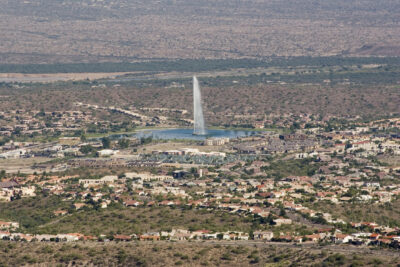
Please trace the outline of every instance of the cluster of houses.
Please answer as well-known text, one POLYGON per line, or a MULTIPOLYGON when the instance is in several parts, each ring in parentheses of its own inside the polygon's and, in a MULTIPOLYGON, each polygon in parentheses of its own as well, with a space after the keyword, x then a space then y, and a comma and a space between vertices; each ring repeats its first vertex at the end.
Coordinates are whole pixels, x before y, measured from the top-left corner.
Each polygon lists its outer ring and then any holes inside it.
POLYGON ((264 115, 256 114, 241 114, 225 113, 226 122, 227 120, 231 126, 236 127, 234 126, 242 127, 245 125, 258 129, 278 127, 285 128, 289 128, 293 126, 293 124, 302 129, 307 128, 308 125, 312 125, 317 124, 325 127, 327 121, 336 117, 335 116, 329 115, 320 118, 313 114, 305 113, 301 114, 285 113, 280 113, 262 114, 264 115))
MULTIPOLYGON (((186 120, 182 118, 182 116, 187 114, 186 110, 173 109, 159 108, 144 108, 136 109, 133 105, 128 109, 112 106, 102 106, 84 103, 78 102, 74 104, 78 107, 82 107, 86 108, 90 110, 103 110, 107 111, 111 113, 117 113, 125 116, 130 118, 133 124, 137 126, 154 126, 167 127, 176 126, 176 120, 170 118, 178 117, 182 121, 186 120)), ((187 124, 187 121, 192 125, 193 121, 187 120, 184 123, 187 124)))
MULTIPOLYGON (((202 152, 196 148, 184 148, 164 151, 156 150, 140 154, 121 155, 117 149, 101 149, 101 141, 84 141, 77 137, 61 137, 58 142, 43 144, 31 144, 10 141, 1 147, 0 158, 17 158, 33 156, 71 156, 76 158, 66 160, 67 168, 134 168, 120 175, 106 175, 100 178, 37 174, 21 177, 15 176, 11 179, 5 179, 0 182, 0 201, 12 201, 21 197, 34 197, 39 191, 60 196, 71 205, 70 209, 53 210, 54 216, 65 216, 71 212, 82 212, 95 206, 106 209, 113 203, 119 203, 132 209, 155 206, 204 209, 260 219, 268 229, 247 233, 232 231, 225 232, 195 231, 176 229, 169 232, 151 232, 138 235, 122 235, 93 237, 80 234, 36 235, 16 233, 19 226, 12 222, 0 222, 0 238, 12 240, 65 241, 92 240, 189 240, 196 239, 245 240, 249 239, 288 242, 324 242, 399 246, 399 225, 379 225, 374 222, 351 222, 328 212, 312 208, 314 203, 365 203, 371 205, 389 203, 400 198, 400 185, 392 181, 400 178, 400 168, 378 163, 373 157, 379 155, 400 155, 399 135, 378 132, 388 127, 399 127, 399 119, 390 119, 376 122, 349 130, 325 132, 317 128, 303 127, 295 134, 262 133, 233 140, 223 139, 208 139, 203 143, 208 146, 220 146, 217 152, 202 152), (308 160, 306 164, 317 166, 314 171, 304 176, 273 177, 265 175, 273 162, 267 158, 276 156, 283 160, 308 160), (293 217, 286 216, 285 212, 297 215, 309 222, 330 227, 326 229, 316 229, 313 234, 305 235, 285 230, 300 223, 293 217), (90 158, 82 155, 81 148, 89 145, 98 149, 99 158, 90 158), (346 233, 340 229, 353 229, 346 233)), ((79 111, 49 114, 45 112, 33 114, 32 121, 18 113, 2 114, 6 118, 34 125, 43 116, 53 116, 63 123, 60 127, 73 127, 76 121, 90 122, 91 116, 79 111), (68 120, 71 115, 76 120, 68 120)), ((111 111, 142 119, 146 119, 131 111, 110 107, 111 111)), ((306 115, 303 120, 310 121, 306 115)))
MULTIPOLYGON (((290 176, 279 181, 254 179, 236 179, 232 181, 227 179, 216 180, 206 176, 201 179, 174 179, 172 175, 166 174, 155 174, 143 172, 128 172, 121 177, 110 175, 97 179, 79 179, 69 176, 61 177, 53 176, 41 178, 33 175, 20 180, 20 184, 14 180, 0 183, 3 191, 12 189, 17 191, 30 187, 25 184, 34 181, 38 189, 55 195, 68 196, 68 201, 72 199, 74 209, 92 208, 90 203, 97 202, 101 208, 107 208, 111 202, 119 202, 127 207, 136 208, 148 206, 165 206, 186 207, 190 206, 197 209, 218 210, 241 216, 251 216, 257 218, 263 218, 272 227, 278 229, 284 225, 292 225, 298 223, 284 215, 280 216, 275 212, 277 206, 290 212, 296 213, 307 219, 318 221, 330 226, 329 231, 315 233, 311 235, 299 235, 295 233, 282 233, 277 235, 267 231, 258 231, 254 233, 254 237, 247 234, 233 231, 217 233, 204 232, 174 231, 168 234, 164 233, 147 233, 137 236, 130 236, 130 239, 149 240, 167 239, 172 240, 207 239, 239 240, 260 239, 268 241, 299 242, 307 241, 318 242, 322 241, 338 243, 367 244, 393 244, 398 242, 399 228, 379 225, 371 222, 349 222, 335 217, 329 213, 315 210, 301 202, 306 198, 312 198, 316 201, 329 201, 333 203, 353 201, 368 201, 372 204, 386 202, 398 197, 400 193, 400 187, 395 185, 383 189, 378 182, 364 182, 357 178, 344 176, 340 177, 328 176, 322 181, 319 177, 299 176, 290 176), (368 230, 359 235, 341 233, 337 225, 348 225, 355 230, 368 230), (348 191, 356 189, 360 193, 351 197, 346 197, 348 191), (71 179, 76 179, 76 186, 64 182, 71 179), (104 186, 112 188, 112 193, 104 193, 104 186)), ((31 239, 49 241, 73 241, 87 238, 76 234, 68 235, 49 235, 31 236, 27 235, 18 237, 15 232, 11 231, 7 236, 3 231, 3 238, 13 240, 26 240, 31 239)), ((56 210, 54 216, 66 216, 71 211, 65 210, 56 210)))
MULTIPOLYGON (((112 113, 119 113, 132 119, 132 125, 149 126, 161 125, 162 126, 171 126, 171 123, 176 126, 168 117, 160 116, 150 116, 144 115, 142 111, 148 112, 151 110, 143 110, 139 111, 133 110, 127 110, 116 107, 103 107, 96 105, 79 103, 75 103, 77 110, 56 111, 22 110, 23 109, 4 111, 0 111, 0 136, 10 137, 15 134, 29 136, 58 132, 64 133, 69 133, 81 130, 86 130, 87 125, 95 125, 96 129, 100 131, 105 132, 113 128, 115 123, 108 121, 98 120, 93 116, 93 112, 100 109, 112 113)), ((177 112, 173 114, 185 114, 185 112, 177 112)), ((162 108, 159 112, 165 112, 162 108)))
MULTIPOLYGON (((95 236, 89 236, 78 233, 58 234, 54 235, 50 234, 28 234, 6 231, 0 231, 0 239, 4 240, 21 241, 26 241, 30 242, 34 241, 45 242, 62 242, 85 241, 98 241, 105 242, 113 240, 116 241, 131 241, 135 240, 146 241, 153 241, 168 240, 172 241, 195 240, 249 240, 249 233, 238 232, 234 231, 222 232, 211 232, 207 230, 202 230, 192 231, 181 229, 174 229, 169 232, 164 231, 158 232, 148 232, 141 234, 132 234, 128 235, 118 234, 110 236, 103 235, 95 236)), ((258 239, 265 239, 263 238, 257 238, 258 239)))
POLYGON ((7 122, 0 126, 0 136, 10 136, 13 134, 29 135, 42 134, 46 132, 69 132, 79 130, 85 124, 96 122, 90 113, 77 110, 65 111, 55 111, 51 112, 39 111, 11 110, 0 112, 1 119, 7 122))
POLYGON ((327 143, 317 139, 316 137, 303 134, 291 134, 281 135, 269 133, 266 133, 257 135, 257 136, 246 142, 241 142, 233 146, 233 148, 237 153, 258 154, 272 154, 287 153, 300 152, 311 151, 322 145, 327 143))
POLYGON ((352 154, 357 157, 364 158, 370 156, 374 156, 385 153, 391 153, 394 155, 400 155, 400 135, 381 134, 377 134, 361 132, 361 129, 351 131, 347 130, 327 133, 322 131, 319 127, 312 132, 307 134, 303 133, 293 134, 285 134, 281 135, 268 133, 259 134, 244 142, 235 143, 232 148, 238 153, 248 154, 267 155, 294 153, 300 158, 309 157, 325 157, 334 153, 339 155, 344 154, 352 154))
MULTIPOLYGON (((82 147, 86 147, 90 146, 96 153, 96 158, 108 158, 115 155, 118 155, 120 151, 117 149, 104 149, 102 142, 95 140, 82 143, 80 137, 62 137, 56 142, 45 143, 31 142, 18 142, 11 140, 2 146, 0 146, 0 159, 9 159, 32 158, 36 157, 47 158, 57 158, 72 157, 78 159, 82 159, 85 155, 82 151, 82 147)), ((133 146, 139 143, 138 139, 134 138, 129 138, 129 144, 133 146)), ((133 157, 126 157, 125 160, 129 160, 133 157)))
POLYGON ((226 155, 226 153, 222 152, 215 152, 217 151, 209 152, 202 152, 195 148, 181 148, 183 149, 169 150, 164 151, 158 150, 156 150, 152 151, 152 154, 156 154, 173 155, 191 155, 206 156, 225 157, 226 155))
POLYGON ((296 235, 282 232, 276 233, 269 231, 256 231, 248 233, 237 231, 215 232, 207 230, 199 230, 191 231, 184 229, 172 229, 171 231, 149 232, 138 234, 121 234, 107 235, 101 234, 98 236, 86 235, 79 233, 55 234, 27 234, 17 232, 18 228, 18 223, 8 222, 0 222, 0 240, 5 240, 27 242, 66 242, 89 241, 107 242, 112 241, 128 242, 136 240, 143 241, 158 241, 162 240, 177 241, 202 240, 221 240, 228 241, 251 240, 266 242, 282 242, 305 243, 318 243, 322 242, 326 243, 343 244, 388 246, 396 248, 400 248, 400 235, 388 235, 384 233, 378 233, 360 232, 349 234, 345 234, 338 230, 333 229, 317 229, 314 234, 302 235, 296 235))
POLYGON ((0 201, 5 201, 7 202, 18 198, 25 197, 31 197, 36 196, 36 187, 32 185, 26 185, 22 186, 17 182, 15 180, 12 180, 8 181, 0 182, 0 201))

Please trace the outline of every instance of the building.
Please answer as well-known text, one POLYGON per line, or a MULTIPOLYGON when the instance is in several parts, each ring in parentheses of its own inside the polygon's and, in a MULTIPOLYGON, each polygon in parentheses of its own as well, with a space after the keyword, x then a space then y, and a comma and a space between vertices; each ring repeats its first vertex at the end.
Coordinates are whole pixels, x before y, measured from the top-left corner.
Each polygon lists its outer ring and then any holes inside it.
POLYGON ((110 176, 104 176, 103 178, 99 179, 81 179, 79 180, 79 184, 83 184, 84 187, 86 187, 98 185, 109 184, 115 182, 117 179, 118 181, 118 176, 108 175, 110 176))
POLYGON ((8 189, 13 188, 19 186, 19 184, 14 180, 9 180, 11 181, 0 182, 0 187, 1 189, 5 188, 8 189))
POLYGON ((0 154, 0 158, 7 159, 17 159, 25 156, 27 152, 27 150, 23 149, 18 149, 16 150, 8 151, 0 154))
POLYGON ((273 232, 265 231, 256 231, 252 234, 254 234, 254 239, 257 240, 265 240, 269 241, 272 240, 273 236, 274 236, 273 232))
POLYGON ((292 224, 292 220, 291 219, 279 218, 278 219, 274 219, 273 222, 278 226, 282 225, 283 224, 292 224))
POLYGON ((170 180, 174 177, 166 175, 156 175, 149 173, 137 173, 133 172, 131 173, 125 173, 125 177, 133 179, 134 178, 138 178, 144 181, 159 181, 170 180))
POLYGON ((119 151, 120 150, 104 149, 102 150, 97 151, 97 155, 101 157, 116 155, 119 151))
POLYGON ((173 171, 173 178, 177 179, 184 178, 188 173, 187 171, 181 170, 175 170, 177 171, 173 171))
POLYGON ((10 229, 14 229, 19 228, 19 223, 17 222, 8 222, 0 221, 0 228, 1 230, 10 229))
POLYGON ((139 236, 139 239, 142 241, 147 241, 145 240, 153 241, 160 240, 160 234, 157 232, 148 232, 150 233, 145 233, 139 236))
POLYGON ((229 142, 229 138, 209 138, 205 140, 203 144, 206 146, 218 146, 223 145, 229 142))

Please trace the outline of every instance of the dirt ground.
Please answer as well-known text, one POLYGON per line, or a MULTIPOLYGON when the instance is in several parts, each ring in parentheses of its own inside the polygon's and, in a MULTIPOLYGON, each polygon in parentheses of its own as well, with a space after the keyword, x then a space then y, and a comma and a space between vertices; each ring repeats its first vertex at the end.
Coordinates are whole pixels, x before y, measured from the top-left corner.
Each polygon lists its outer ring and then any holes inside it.
POLYGON ((33 74, 11 73, 0 73, 0 82, 41 82, 45 83, 59 81, 70 81, 87 80, 85 79, 91 80, 107 78, 112 78, 123 75, 128 74, 134 74, 131 72, 117 72, 113 73, 65 73, 43 74, 33 74))
POLYGON ((36 158, 32 158, 10 159, 0 159, 0 170, 4 170, 8 173, 17 173, 17 172, 30 174, 36 171, 38 171, 33 168, 34 164, 38 164, 51 160, 51 158, 41 157, 34 157, 36 158))

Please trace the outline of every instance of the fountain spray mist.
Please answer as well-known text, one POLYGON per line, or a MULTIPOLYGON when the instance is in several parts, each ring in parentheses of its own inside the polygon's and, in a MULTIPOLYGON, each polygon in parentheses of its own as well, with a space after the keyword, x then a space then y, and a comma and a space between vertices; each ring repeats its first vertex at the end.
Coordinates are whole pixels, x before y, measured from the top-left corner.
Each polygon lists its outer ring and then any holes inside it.
POLYGON ((201 95, 199 83, 196 77, 194 75, 193 78, 193 93, 194 113, 194 129, 193 134, 196 135, 206 135, 207 131, 205 127, 205 123, 204 119, 202 106, 201 99, 201 95))

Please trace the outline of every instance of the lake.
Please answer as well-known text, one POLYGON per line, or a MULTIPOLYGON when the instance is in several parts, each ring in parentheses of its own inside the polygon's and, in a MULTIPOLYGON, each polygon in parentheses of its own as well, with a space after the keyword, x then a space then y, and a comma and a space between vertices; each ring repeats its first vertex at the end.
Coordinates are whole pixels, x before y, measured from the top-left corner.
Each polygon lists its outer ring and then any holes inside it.
MULTIPOLYGON (((201 135, 193 135, 193 129, 189 128, 177 128, 175 129, 151 129, 139 130, 135 133, 127 136, 134 136, 139 138, 146 137, 153 137, 153 139, 162 139, 166 140, 175 139, 203 140, 207 138, 233 138, 249 136, 255 135, 257 132, 249 130, 236 130, 214 129, 207 129, 208 134, 200 136, 201 135)), ((117 135, 115 136, 110 136, 113 138, 120 138, 127 135, 117 135)))

